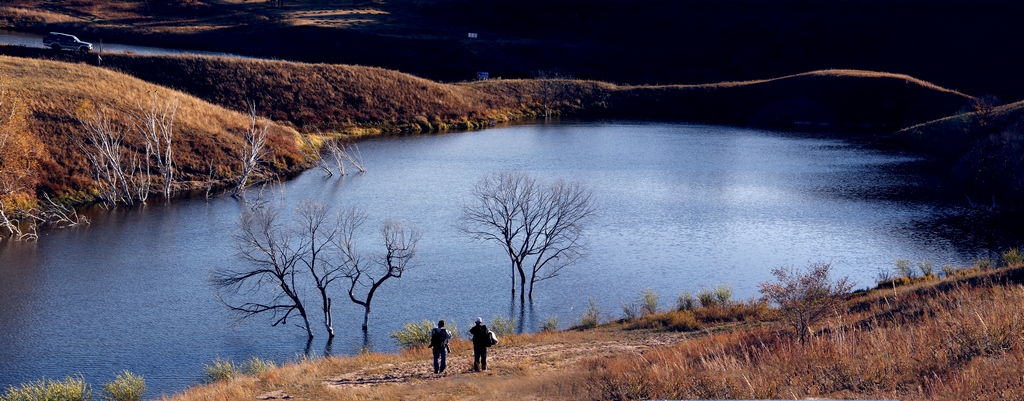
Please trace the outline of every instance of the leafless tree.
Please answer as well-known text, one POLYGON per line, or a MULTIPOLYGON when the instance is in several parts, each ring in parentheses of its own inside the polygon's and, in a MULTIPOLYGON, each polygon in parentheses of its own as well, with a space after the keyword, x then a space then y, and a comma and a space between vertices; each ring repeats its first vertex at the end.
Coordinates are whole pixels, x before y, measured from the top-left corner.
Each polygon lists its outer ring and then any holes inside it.
POLYGON ((249 128, 244 134, 244 138, 245 142, 242 149, 242 173, 237 184, 232 192, 232 196, 237 196, 246 186, 250 177, 259 167, 268 152, 265 146, 267 139, 267 133, 269 126, 269 122, 263 121, 261 126, 256 111, 256 107, 253 102, 249 107, 250 121, 251 123, 249 128))
POLYGON ((486 177, 474 187, 472 201, 464 206, 460 226, 461 230, 476 239, 495 242, 501 245, 511 260, 512 295, 515 295, 517 274, 520 282, 520 300, 524 301, 527 294, 527 277, 530 281, 528 293, 531 300, 536 282, 557 276, 561 270, 579 260, 587 252, 583 229, 595 212, 592 202, 592 192, 582 184, 557 181, 549 186, 542 186, 533 178, 521 172, 505 172, 486 177))
POLYGON ((773 269, 772 274, 777 278, 777 282, 765 282, 760 284, 760 290, 765 300, 778 305, 785 321, 792 326, 802 342, 806 342, 811 334, 810 327, 821 319, 837 310, 842 301, 842 297, 852 289, 853 285, 846 276, 834 281, 830 278, 831 263, 811 263, 804 271, 791 267, 773 269))
POLYGON ((111 204, 122 202, 129 205, 134 205, 134 198, 137 192, 132 189, 136 184, 132 178, 132 170, 134 163, 126 154, 124 143, 126 129, 112 120, 106 112, 98 111, 92 116, 80 117, 78 120, 85 130, 87 135, 87 141, 76 141, 78 146, 86 156, 93 170, 102 198, 111 204))
POLYGON ((52 225, 59 227, 73 227, 81 225, 89 225, 90 221, 87 217, 79 215, 74 208, 61 205, 53 201, 47 193, 42 194, 47 203, 41 212, 41 219, 52 225))
POLYGON ((306 269, 310 274, 321 298, 321 303, 325 327, 331 340, 335 337, 332 315, 332 299, 328 294, 328 288, 338 278, 341 264, 332 262, 330 249, 336 242, 335 240, 339 233, 338 225, 332 225, 328 218, 328 208, 322 203, 305 199, 300 206, 298 210, 299 231, 300 243, 304 248, 301 260, 306 269))
POLYGON ((415 256, 417 244, 420 238, 418 230, 395 220, 389 220, 379 229, 384 243, 384 252, 368 263, 357 253, 353 241, 354 233, 365 220, 365 213, 353 208, 340 214, 339 225, 338 246, 345 271, 344 276, 350 280, 350 286, 348 292, 351 302, 364 307, 364 317, 362 328, 365 332, 368 328, 368 318, 371 311, 371 305, 375 292, 390 278, 400 278, 410 264, 411 259, 415 256), (356 291, 365 293, 361 296, 356 295, 356 291))
MULTIPOLYGON (((324 158, 323 146, 317 146, 308 135, 300 135, 300 139, 304 146, 299 148, 300 151, 308 162, 313 163, 315 167, 324 171, 328 176, 333 177, 334 173, 324 158)), ((318 131, 318 135, 322 137, 322 133, 318 131)))
POLYGON ((167 101, 160 100, 155 93, 151 93, 151 97, 147 105, 139 101, 135 102, 137 108, 132 114, 136 124, 136 128, 144 141, 146 149, 147 159, 153 158, 161 174, 164 199, 169 199, 172 193, 174 176, 173 144, 174 134, 173 126, 179 105, 177 97, 167 101))
POLYGON ((552 113, 552 108, 565 101, 567 87, 569 80, 568 76, 557 70, 539 70, 534 74, 537 81, 540 86, 540 94, 544 109, 544 118, 550 117, 552 113))
POLYGON ((338 140, 330 140, 325 143, 326 152, 332 156, 336 167, 341 175, 347 175, 345 164, 350 164, 354 167, 361 173, 367 172, 362 162, 361 154, 357 145, 346 145, 338 140))
POLYGON ((247 267, 239 270, 221 269, 214 271, 211 277, 211 283, 217 288, 235 295, 244 295, 248 297, 265 297, 263 301, 246 301, 239 304, 232 304, 222 297, 225 304, 244 319, 267 313, 271 313, 272 325, 287 324, 287 320, 294 312, 300 316, 309 338, 314 336, 298 287, 301 283, 297 279, 300 272, 304 246, 294 246, 292 232, 285 224, 281 223, 278 211, 269 207, 257 207, 243 213, 238 227, 238 231, 233 237, 240 257, 247 262, 247 267))
POLYGON ((0 201, 0 228, 5 229, 14 240, 21 241, 25 240, 32 241, 38 239, 38 222, 42 220, 32 212, 34 210, 18 210, 9 216, 4 203, 0 201), (22 226, 27 224, 27 229, 23 230, 22 226))

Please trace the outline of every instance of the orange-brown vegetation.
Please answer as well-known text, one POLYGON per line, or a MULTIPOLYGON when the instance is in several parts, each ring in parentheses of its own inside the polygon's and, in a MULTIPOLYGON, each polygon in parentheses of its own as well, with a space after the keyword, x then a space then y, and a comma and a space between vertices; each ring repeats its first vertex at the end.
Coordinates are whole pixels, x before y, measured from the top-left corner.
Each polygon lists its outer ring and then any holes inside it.
POLYGON ((0 75, 0 211, 6 208, 21 209, 34 200, 33 190, 38 179, 35 173, 44 151, 43 145, 34 132, 30 130, 27 121, 27 110, 23 96, 12 87, 10 80, 0 75))
POLYGON ((335 357, 292 364, 259 375, 191 389, 167 400, 248 399, 261 395, 289 396, 304 399, 556 399, 579 400, 633 399, 760 399, 850 398, 920 400, 1012 400, 1024 390, 1024 270, 1017 251, 1004 254, 1004 267, 960 272, 948 278, 859 292, 838 299, 839 311, 827 317, 803 343, 771 310, 746 323, 697 324, 698 309, 647 314, 630 322, 613 322, 590 329, 508 336, 490 352, 491 368, 485 373, 471 373, 470 346, 465 340, 453 340, 449 373, 443 376, 430 374, 430 351, 420 346, 397 354, 365 353, 350 357, 335 357), (688 329, 651 323, 690 321, 688 329))
MULTIPOLYGON (((242 145, 241 132, 249 127, 247 116, 203 101, 189 95, 163 88, 117 72, 86 65, 7 57, 0 57, 0 74, 16 89, 26 111, 25 124, 41 143, 42 147, 32 158, 36 166, 36 186, 31 190, 32 195, 48 194, 69 202, 90 201, 96 194, 93 172, 79 146, 86 138, 78 118, 89 110, 103 112, 121 129, 130 131, 131 125, 127 115, 153 96, 165 99, 179 98, 180 108, 175 122, 176 138, 173 144, 180 191, 201 186, 207 179, 211 166, 216 170, 216 180, 224 180, 237 173, 240 166, 239 155, 242 145)), ((298 155, 296 130, 276 124, 271 124, 269 146, 274 151, 267 163, 271 175, 299 169, 305 161, 298 155)), ((141 145, 133 132, 128 132, 125 143, 130 151, 137 151, 141 145)))
MULTIPOLYGON (((848 70, 820 71, 768 80, 701 85, 627 86, 573 79, 489 80, 457 84, 444 84, 381 68, 263 60, 192 56, 103 55, 102 69, 83 65, 98 61, 94 56, 6 46, 5 52, 29 57, 54 58, 72 63, 59 63, 17 58, 4 58, 4 73, 12 77, 26 99, 31 130, 44 140, 49 158, 40 158, 39 193, 72 195, 84 201, 93 179, 83 157, 77 156, 74 133, 80 131, 72 112, 85 102, 117 114, 131 110, 142 94, 156 90, 164 97, 182 96, 186 100, 181 117, 182 140, 175 145, 184 188, 195 185, 213 164, 219 177, 228 177, 235 168, 229 156, 239 147, 237 134, 241 115, 221 108, 244 111, 248 102, 254 102, 260 113, 308 134, 317 130, 360 135, 393 132, 436 132, 483 127, 502 122, 550 114, 631 118, 655 118, 700 122, 769 126, 820 125, 836 127, 890 127, 937 118, 961 107, 969 97, 904 75, 848 70), (174 88, 195 97, 165 89, 174 88), (126 75, 158 85, 150 85, 126 75)), ((278 171, 292 169, 300 164, 293 141, 282 139, 296 131, 274 124, 273 144, 278 150, 274 166, 278 171)))
MULTIPOLYGON (((489 80, 457 84, 444 84, 385 69, 345 65, 311 64, 279 61, 180 56, 105 55, 103 65, 166 87, 176 88, 225 107, 241 109, 249 98, 268 109, 275 120, 291 122, 299 127, 370 132, 432 132, 481 127, 505 121, 542 116, 551 109, 555 114, 628 118, 651 118, 744 125, 791 127, 805 125, 844 128, 893 129, 945 116, 961 108, 971 97, 904 75, 851 70, 819 71, 767 80, 698 85, 624 86, 601 82, 569 79, 489 80)), ((52 56, 47 52, 35 52, 34 56, 52 56)), ((32 55, 32 51, 21 50, 21 54, 32 55)))

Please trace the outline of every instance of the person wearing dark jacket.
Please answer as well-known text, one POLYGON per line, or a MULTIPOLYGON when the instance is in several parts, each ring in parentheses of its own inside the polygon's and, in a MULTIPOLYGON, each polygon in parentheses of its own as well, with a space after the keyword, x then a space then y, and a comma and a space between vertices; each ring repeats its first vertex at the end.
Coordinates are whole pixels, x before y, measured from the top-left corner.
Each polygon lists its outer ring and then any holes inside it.
POLYGON ((486 370, 487 366, 487 348, 491 345, 488 327, 482 323, 482 319, 478 317, 475 322, 475 326, 468 331, 472 335, 472 339, 474 350, 474 370, 477 371, 486 370))
POLYGON ((433 365, 435 374, 443 374, 446 369, 446 357, 449 352, 449 341, 453 335, 446 329, 444 320, 440 320, 436 328, 433 329, 430 334, 430 343, 429 347, 433 349, 433 365))

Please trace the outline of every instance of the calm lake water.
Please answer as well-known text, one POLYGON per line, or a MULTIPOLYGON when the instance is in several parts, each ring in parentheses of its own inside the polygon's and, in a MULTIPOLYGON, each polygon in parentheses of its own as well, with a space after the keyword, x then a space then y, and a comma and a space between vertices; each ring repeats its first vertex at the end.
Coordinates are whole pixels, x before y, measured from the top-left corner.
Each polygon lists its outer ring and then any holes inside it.
MULTIPOLYGON (((643 289, 652 288, 668 307, 680 292, 729 284, 738 300, 755 296, 758 283, 771 279, 771 268, 821 261, 832 262, 836 274, 849 276, 863 288, 873 283, 879 270, 892 267, 894 259, 931 260, 936 265, 969 263, 982 251, 938 230, 922 229, 948 213, 943 207, 901 198, 920 189, 923 180, 910 169, 915 159, 819 135, 793 134, 727 127, 659 123, 603 122, 547 125, 526 125, 467 133, 380 139, 359 144, 368 173, 338 178, 311 171, 266 191, 265 198, 290 209, 308 197, 338 208, 358 205, 370 214, 359 245, 368 252, 380 247, 375 229, 388 217, 408 220, 421 229, 420 251, 404 278, 386 283, 374 299, 368 341, 375 350, 390 351, 398 348, 388 334, 409 322, 445 318, 468 330, 474 317, 515 316, 529 330, 548 317, 558 317, 563 328, 579 319, 591 296, 610 318, 621 314, 621 304, 634 300, 643 289), (559 277, 539 284, 533 304, 521 309, 510 300, 507 259, 496 245, 471 241, 456 229, 461 204, 481 177, 502 170, 522 170, 548 183, 557 178, 580 181, 592 187, 600 212, 588 230, 592 255, 559 277)), ((46 231, 38 242, 0 242, 0 387, 45 377, 58 378, 79 373, 96 385, 126 369, 145 376, 152 397, 181 390, 201 379, 204 365, 219 357, 242 361, 252 356, 284 362, 309 353, 351 354, 363 344, 360 309, 336 292, 335 323, 338 336, 328 350, 322 325, 314 323, 317 336, 308 349, 304 332, 295 326, 273 327, 263 318, 237 323, 206 281, 211 269, 241 266, 229 237, 245 204, 226 196, 208 201, 197 199, 101 213, 85 228, 46 231)))

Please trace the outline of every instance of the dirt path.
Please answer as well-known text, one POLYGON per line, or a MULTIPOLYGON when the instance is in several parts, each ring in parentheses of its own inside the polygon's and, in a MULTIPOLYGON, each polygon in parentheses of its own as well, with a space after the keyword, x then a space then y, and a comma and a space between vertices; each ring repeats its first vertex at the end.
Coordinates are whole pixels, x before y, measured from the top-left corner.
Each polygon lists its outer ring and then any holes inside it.
MULTIPOLYGON (((499 375, 507 375, 518 370, 519 366, 527 365, 534 369, 553 369, 588 358, 627 353, 639 353, 651 347, 675 343, 682 339, 681 335, 664 334, 632 337, 619 340, 578 343, 523 344, 512 346, 495 346, 490 349, 488 355, 488 373, 499 375)), ((332 388, 356 388, 391 383, 403 383, 411 381, 433 380, 463 375, 476 374, 473 370, 472 350, 462 350, 448 355, 448 368, 444 374, 434 374, 431 360, 391 364, 378 365, 330 378, 324 381, 325 385, 332 388)))

